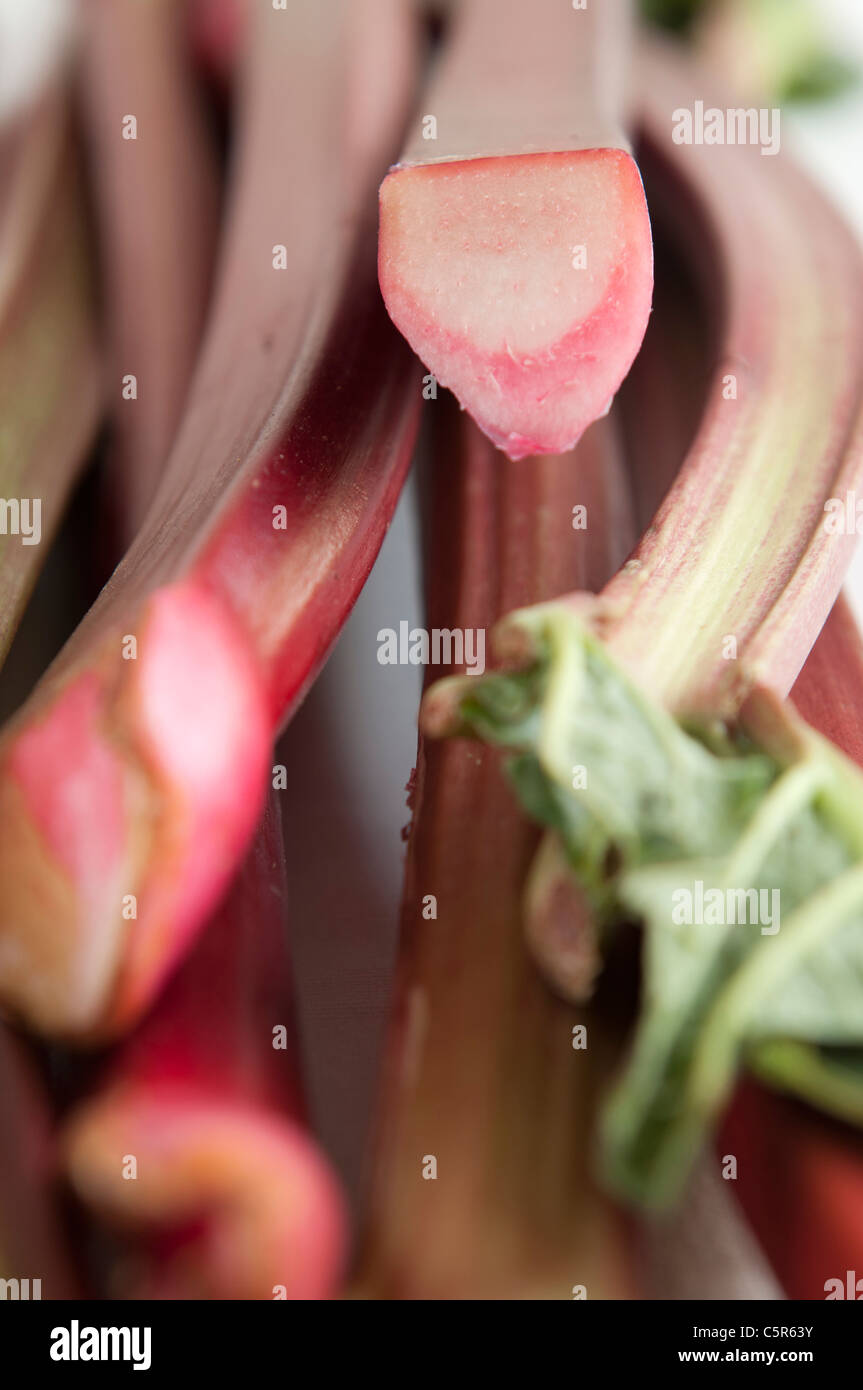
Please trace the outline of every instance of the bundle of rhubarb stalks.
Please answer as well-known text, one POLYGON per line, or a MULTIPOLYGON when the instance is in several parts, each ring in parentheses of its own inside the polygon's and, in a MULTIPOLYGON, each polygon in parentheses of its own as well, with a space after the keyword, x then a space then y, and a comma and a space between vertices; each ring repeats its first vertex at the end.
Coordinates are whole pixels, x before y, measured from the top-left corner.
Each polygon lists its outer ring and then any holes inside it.
MULTIPOLYGON (((777 98, 802 45, 757 63, 767 4, 666 7, 698 23, 687 39, 662 37, 626 0, 465 0, 432 10, 409 0, 34 0, 28 7, 1 2, 0 105, 0 933, 0 1275, 10 1296, 169 1299, 645 1299, 684 1296, 842 1297, 863 1259, 863 648, 840 589, 856 543, 856 494, 863 496, 863 250, 779 139, 777 98), (372 569, 415 455, 426 633, 448 639, 426 670, 406 848, 399 942, 369 1141, 356 1191, 316 1134, 296 935, 329 932, 292 896, 282 819, 297 743, 278 741, 316 680, 372 569)), ((315 848, 316 873, 347 873, 337 834, 315 848)))

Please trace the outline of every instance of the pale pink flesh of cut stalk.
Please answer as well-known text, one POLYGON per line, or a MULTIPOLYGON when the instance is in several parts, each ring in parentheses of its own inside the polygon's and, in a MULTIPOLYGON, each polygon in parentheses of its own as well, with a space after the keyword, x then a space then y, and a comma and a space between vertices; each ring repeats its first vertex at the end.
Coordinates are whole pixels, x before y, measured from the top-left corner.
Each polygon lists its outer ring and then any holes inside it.
POLYGON ((489 437, 514 460, 535 453, 559 453, 571 447, 591 422, 606 412, 641 343, 650 309, 653 279, 650 225, 640 177, 621 130, 627 6, 612 0, 579 11, 553 0, 521 0, 502 6, 490 0, 468 0, 459 10, 437 74, 423 98, 422 117, 400 161, 380 188, 379 279, 389 314, 438 382, 449 387, 489 437))

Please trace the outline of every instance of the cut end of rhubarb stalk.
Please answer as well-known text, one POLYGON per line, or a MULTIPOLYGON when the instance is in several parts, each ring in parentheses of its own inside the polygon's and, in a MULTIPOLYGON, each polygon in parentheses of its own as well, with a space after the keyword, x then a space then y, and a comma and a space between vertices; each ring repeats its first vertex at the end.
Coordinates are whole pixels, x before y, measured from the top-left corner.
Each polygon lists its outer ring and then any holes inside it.
POLYGON ((231 870, 252 833, 260 811, 269 755, 268 712, 253 660, 231 619, 207 592, 189 583, 157 590, 127 630, 106 636, 97 662, 66 680, 20 728, 13 727, 0 746, 0 877, 8 886, 0 906, 0 1001, 40 1031, 71 1036, 92 1035, 129 1022, 139 1014, 221 895, 231 870))
POLYGON ((605 414, 642 341, 649 315, 653 282, 652 242, 647 208, 638 168, 626 151, 611 148, 442 162, 393 170, 381 187, 379 273, 382 293, 393 321, 440 384, 450 388, 488 436, 512 458, 566 452, 594 420, 605 414))
POLYGON ((336 1183, 315 1145, 290 1121, 253 1107, 216 1101, 197 1090, 146 1087, 111 1091, 81 1111, 66 1134, 67 1171, 79 1199, 123 1231, 141 1238, 137 1256, 121 1267, 119 1296, 149 1299, 322 1299, 334 1293, 344 1257, 344 1210, 336 1183))

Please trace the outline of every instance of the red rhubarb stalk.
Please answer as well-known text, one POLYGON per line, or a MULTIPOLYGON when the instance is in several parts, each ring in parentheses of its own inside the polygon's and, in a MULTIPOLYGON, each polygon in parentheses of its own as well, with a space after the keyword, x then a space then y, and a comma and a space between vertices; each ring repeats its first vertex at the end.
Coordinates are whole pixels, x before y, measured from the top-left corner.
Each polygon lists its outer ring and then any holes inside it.
POLYGON ((306 1132, 293 1014, 287 942, 284 855, 277 795, 272 792, 249 856, 223 904, 145 1022, 110 1060, 107 1077, 94 1096, 77 1108, 66 1126, 63 1148, 72 1186, 91 1214, 126 1237, 130 1257, 118 1262, 112 1296, 147 1298, 248 1299, 319 1299, 334 1292, 345 1250, 344 1209, 328 1165, 306 1132))
MULTIPOLYGON (((586 1286, 588 1298, 632 1295, 622 1251, 623 1234, 588 1173, 585 1135, 590 1132, 604 1041, 598 1024, 586 1051, 575 1046, 574 1031, 584 1018, 546 990, 536 973, 522 935, 520 904, 537 836, 499 784, 499 760, 491 750, 421 741, 413 796, 396 1004, 359 1278, 360 1293, 386 1298, 573 1297, 574 1286, 586 1286)), ((436 442, 428 524, 428 627, 485 629, 509 605, 556 593, 563 587, 598 585, 620 562, 631 532, 619 454, 610 420, 588 432, 573 455, 532 459, 527 467, 501 459, 469 419, 444 400, 435 405, 436 442), (586 507, 587 529, 573 527, 576 507, 586 507)))
POLYGON ((96 191, 106 282, 111 349, 109 390, 115 431, 113 492, 121 495, 126 540, 131 541, 153 497, 179 421, 203 325, 215 246, 218 189, 214 151, 183 45, 182 8, 172 0, 157 0, 141 5, 118 5, 111 0, 90 0, 82 7, 81 86, 96 191))
POLYGON ((0 744, 0 998, 39 1030, 82 1036, 123 1026, 141 1012, 218 899, 247 846, 260 809, 272 736, 296 706, 324 659, 368 574, 391 516, 410 457, 421 395, 406 349, 386 319, 376 288, 370 194, 399 137, 413 70, 412 26, 401 0, 372 0, 360 7, 302 2, 287 10, 257 9, 246 69, 226 238, 212 316, 179 434, 152 509, 130 553, 0 744))
POLYGON ((839 596, 791 692, 792 701, 803 718, 863 768, 863 646, 854 616, 844 598, 839 596))
POLYGON ((770 1262, 787 1297, 794 1299, 861 1299, 863 1292, 863 1140, 860 1135, 749 1079, 739 1088, 718 1140, 718 1152, 737 1159, 736 1191, 750 1226, 770 1262))
POLYGON ((381 187, 379 272, 382 292, 393 320, 440 384, 448 386, 493 441, 513 458, 564 451, 575 443, 588 424, 606 411, 639 346, 647 323, 652 289, 652 258, 649 223, 641 181, 620 125, 624 97, 627 3, 617 0, 576 8, 557 0, 464 0, 455 13, 454 30, 422 103, 422 112, 398 164, 381 187))

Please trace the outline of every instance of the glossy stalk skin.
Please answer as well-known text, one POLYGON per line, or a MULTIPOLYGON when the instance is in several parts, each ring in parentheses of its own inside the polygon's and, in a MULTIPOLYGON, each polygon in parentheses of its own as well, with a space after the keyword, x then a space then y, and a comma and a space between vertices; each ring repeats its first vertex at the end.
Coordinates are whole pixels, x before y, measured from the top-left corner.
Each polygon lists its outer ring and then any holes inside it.
POLYGON ((422 393, 408 351, 385 317, 375 282, 375 231, 368 201, 400 133, 410 94, 415 52, 411 20, 400 0, 370 0, 358 7, 301 2, 288 11, 258 10, 247 59, 226 238, 209 327, 180 431, 148 519, 125 560, 0 744, 0 991, 5 1006, 42 1032, 89 1040, 114 1034, 138 1017, 219 899, 248 844, 261 807, 273 735, 295 708, 334 641, 375 558, 410 459, 422 393), (289 269, 274 268, 274 246, 288 247, 289 269))
POLYGON ((109 1061, 107 1079, 67 1120, 61 1145, 73 1189, 97 1222, 122 1233, 130 1253, 114 1264, 112 1296, 153 1299, 320 1299, 334 1293, 346 1249, 343 1201, 325 1160, 306 1132, 298 1050, 294 1033, 286 917, 285 867, 277 793, 272 793, 250 853, 225 901, 147 1019, 109 1061), (130 1158, 137 1162, 137 1176, 129 1178, 130 1158))
MULTIPOLYGON (((536 973, 523 937, 520 903, 537 836, 501 785, 498 757, 489 748, 421 741, 414 789, 395 1008, 357 1286, 359 1296, 402 1299, 546 1297, 572 1299, 574 1284, 586 1284, 589 1298, 630 1296, 621 1229, 586 1172, 589 1134, 604 1043, 598 1024, 588 1052, 573 1050, 573 1028, 585 1017, 549 994, 536 973), (429 893, 436 898, 436 919, 427 921, 423 911, 429 893), (430 1156, 438 1163, 434 1181, 422 1176, 430 1156)), ((611 422, 595 425, 573 455, 508 464, 449 398, 434 405, 435 445, 430 491, 427 567, 429 627, 487 627, 509 605, 537 599, 574 583, 598 585, 621 559, 631 521, 611 422), (572 508, 587 505, 588 530, 572 530, 572 508)))
POLYGON ((605 413, 641 342, 649 313, 652 282, 650 229, 640 177, 622 131, 629 11, 625 0, 607 0, 582 10, 551 0, 465 0, 454 11, 440 61, 422 98, 421 113, 398 163, 381 187, 379 276, 390 316, 437 380, 450 388, 491 439, 512 458, 558 453, 572 447, 588 424, 605 413))
MULTIPOLYGON (((828 1282, 839 1278, 844 1290, 847 1270, 863 1272, 863 1138, 849 1128, 813 1112, 800 1103, 749 1079, 740 1087, 725 1122, 717 1146, 720 1152, 733 1153, 738 1159, 737 1191, 747 1217, 788 1295, 792 1299, 824 1299, 831 1291, 828 1282)), ((793 689, 792 702, 805 720, 863 768, 863 646, 855 620, 843 597, 837 601, 793 689)))
POLYGON ((219 188, 214 143, 186 54, 182 7, 173 0, 153 0, 141 5, 118 5, 110 0, 87 0, 82 9, 80 90, 96 190, 96 202, 107 282, 107 314, 111 343, 110 395, 114 429, 111 489, 122 514, 125 544, 131 543, 154 495, 178 425, 204 323, 216 245, 219 188), (136 399, 125 399, 124 382, 130 374, 136 378, 136 399), (124 124, 130 115, 136 120, 135 139, 124 138, 124 124))
POLYGON ((95 432, 102 403, 102 363, 95 322, 95 307, 78 154, 72 133, 67 92, 55 84, 0 133, 0 416, 4 424, 0 446, 0 495, 7 501, 40 506, 37 542, 25 538, 24 515, 19 535, 13 512, 0 535, 0 662, 5 657, 33 585, 95 432))

